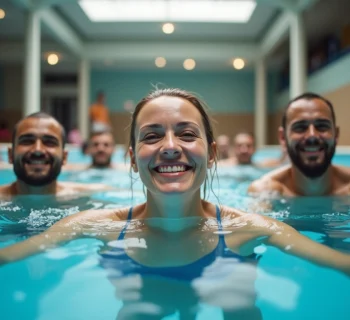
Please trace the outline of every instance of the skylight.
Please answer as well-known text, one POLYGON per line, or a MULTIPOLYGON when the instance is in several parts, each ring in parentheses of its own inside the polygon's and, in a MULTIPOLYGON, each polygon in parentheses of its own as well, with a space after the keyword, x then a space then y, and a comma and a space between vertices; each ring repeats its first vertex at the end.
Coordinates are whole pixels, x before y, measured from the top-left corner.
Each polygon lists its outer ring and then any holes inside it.
POLYGON ((256 6, 255 0, 80 0, 79 5, 91 21, 96 22, 162 22, 166 21, 177 22, 201 22, 234 23, 243 23, 248 22, 256 6))

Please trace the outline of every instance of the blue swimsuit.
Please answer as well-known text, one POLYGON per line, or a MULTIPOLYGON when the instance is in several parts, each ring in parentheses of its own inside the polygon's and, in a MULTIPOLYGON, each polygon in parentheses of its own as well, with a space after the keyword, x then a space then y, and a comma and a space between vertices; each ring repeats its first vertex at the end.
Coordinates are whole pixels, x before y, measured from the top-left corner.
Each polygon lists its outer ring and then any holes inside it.
MULTIPOLYGON (((226 259, 230 258, 231 261, 241 262, 244 261, 253 261, 252 257, 243 257, 234 253, 226 246, 225 239, 223 234, 219 234, 219 239, 218 244, 214 250, 208 254, 193 262, 185 265, 172 267, 153 267, 145 266, 137 262, 128 256, 124 248, 113 248, 107 252, 101 254, 101 266, 107 269, 112 270, 114 275, 119 277, 134 274, 159 276, 184 281, 191 281, 201 276, 204 269, 212 264, 219 258, 226 259)), ((118 240, 123 240, 127 229, 132 218, 132 206, 129 211, 126 224, 119 235, 118 240)), ((221 221, 220 210, 218 206, 216 206, 216 215, 218 226, 218 230, 222 231, 222 225, 221 221)))

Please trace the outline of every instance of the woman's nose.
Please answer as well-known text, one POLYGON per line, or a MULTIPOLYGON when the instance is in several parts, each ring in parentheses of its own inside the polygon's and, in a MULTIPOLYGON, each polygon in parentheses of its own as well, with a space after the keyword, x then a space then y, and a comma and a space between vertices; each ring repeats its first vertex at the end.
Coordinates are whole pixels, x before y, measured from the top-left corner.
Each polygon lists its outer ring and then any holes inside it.
POLYGON ((180 153, 181 155, 181 148, 177 142, 175 137, 174 136, 169 134, 163 139, 164 143, 161 149, 161 151, 162 155, 170 158, 175 157, 177 157, 180 153))

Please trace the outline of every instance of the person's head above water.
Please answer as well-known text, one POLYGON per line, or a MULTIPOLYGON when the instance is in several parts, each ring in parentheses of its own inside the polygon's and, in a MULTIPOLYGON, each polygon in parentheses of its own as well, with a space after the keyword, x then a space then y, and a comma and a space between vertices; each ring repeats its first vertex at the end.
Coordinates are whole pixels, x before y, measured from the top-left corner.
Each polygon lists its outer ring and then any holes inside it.
POLYGON ((346 195, 350 194, 350 172, 349 168, 331 164, 335 151, 339 134, 339 129, 336 125, 334 109, 330 101, 319 95, 312 93, 304 93, 289 102, 284 112, 282 120, 282 124, 279 130, 279 137, 280 143, 289 156, 291 163, 283 168, 277 169, 265 175, 260 179, 253 182, 248 191, 256 194, 272 192, 287 196, 299 196, 346 195))
POLYGON ((253 134, 248 132, 240 132, 234 137, 233 146, 233 150, 237 160, 237 164, 242 165, 248 165, 252 164, 252 158, 254 154, 255 150, 255 140, 253 134))
POLYGON ((64 150, 66 136, 64 128, 55 118, 44 112, 38 112, 29 115, 18 122, 13 130, 12 145, 8 150, 9 162, 13 164, 14 172, 17 178, 13 183, 0 186, 0 197, 9 197, 27 194, 64 196, 64 195, 97 190, 110 190, 111 188, 101 184, 84 184, 69 182, 58 181, 57 178, 61 171, 62 167, 67 161, 68 152, 64 150))
POLYGON ((179 193, 193 191, 199 191, 201 184, 206 180, 208 167, 210 169, 216 161, 216 147, 211 122, 203 103, 193 95, 180 89, 160 89, 149 94, 138 103, 132 116, 130 131, 129 149, 132 167, 135 172, 139 172, 140 177, 149 192, 153 193, 162 192, 179 193))
POLYGON ((279 136, 281 145, 286 149, 293 165, 308 178, 316 178, 322 176, 330 166, 332 159, 334 155, 339 133, 339 129, 336 125, 335 115, 333 106, 330 101, 321 96, 314 93, 304 93, 289 102, 284 112, 282 119, 282 125, 279 129, 279 136))
POLYGON ((230 156, 230 139, 228 135, 222 134, 224 135, 219 135, 216 139, 217 149, 218 155, 218 159, 221 160, 228 159, 230 156))
POLYGON ((61 170, 62 165, 66 162, 67 157, 67 153, 64 149, 66 137, 65 131, 61 124, 53 117, 46 113, 42 112, 37 112, 27 116, 16 124, 13 131, 12 140, 12 146, 8 149, 9 160, 13 165, 15 175, 17 176, 17 179, 28 185, 35 186, 45 186, 56 180, 61 170))
POLYGON ((88 144, 89 156, 90 154, 92 158, 92 162, 91 167, 96 168, 107 168, 111 166, 111 161, 115 146, 114 138, 112 134, 108 129, 103 131, 96 131, 91 133, 88 144))

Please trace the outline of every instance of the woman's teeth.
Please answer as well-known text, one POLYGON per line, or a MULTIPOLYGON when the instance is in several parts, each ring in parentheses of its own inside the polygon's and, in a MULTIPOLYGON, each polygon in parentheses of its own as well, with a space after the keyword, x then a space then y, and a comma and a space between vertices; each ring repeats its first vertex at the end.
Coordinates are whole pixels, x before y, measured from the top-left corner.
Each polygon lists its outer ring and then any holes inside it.
POLYGON ((179 166, 169 166, 159 167, 158 170, 160 173, 171 172, 184 172, 186 170, 185 166, 181 165, 179 166))

